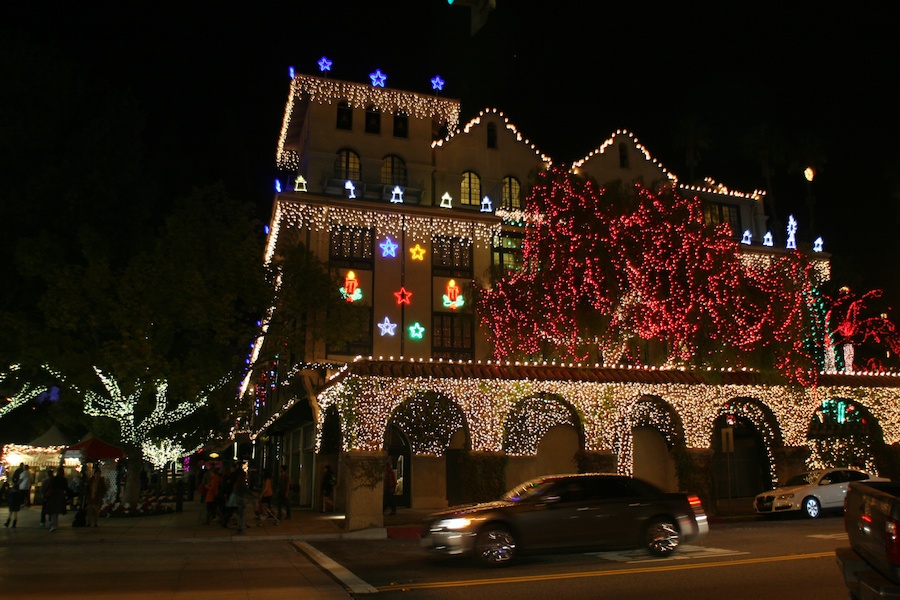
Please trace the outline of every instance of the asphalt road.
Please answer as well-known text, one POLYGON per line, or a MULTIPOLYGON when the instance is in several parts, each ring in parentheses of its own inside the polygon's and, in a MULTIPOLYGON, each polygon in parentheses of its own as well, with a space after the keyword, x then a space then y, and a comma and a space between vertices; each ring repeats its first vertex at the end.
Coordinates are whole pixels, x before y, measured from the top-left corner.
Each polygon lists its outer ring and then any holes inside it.
MULTIPOLYGON (((830 517, 814 521, 797 519, 714 524, 708 536, 682 549, 671 558, 655 559, 639 551, 577 553, 525 557, 517 564, 502 569, 484 569, 465 559, 436 558, 424 553, 416 540, 366 540, 350 544, 329 541, 311 542, 313 549, 378 592, 378 598, 431 598, 472 600, 502 597, 585 598, 645 599, 653 597, 721 599, 730 600, 795 597, 828 600, 848 597, 834 560, 834 549, 847 543, 841 517, 830 517)), ((358 599, 368 595, 359 588, 351 594, 358 599)))

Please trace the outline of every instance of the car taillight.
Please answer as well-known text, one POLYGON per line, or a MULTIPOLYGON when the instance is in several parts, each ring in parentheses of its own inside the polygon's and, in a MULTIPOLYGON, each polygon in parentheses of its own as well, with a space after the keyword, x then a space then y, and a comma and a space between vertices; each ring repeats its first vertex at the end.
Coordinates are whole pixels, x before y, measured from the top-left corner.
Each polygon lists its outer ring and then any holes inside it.
POLYGON ((694 513, 699 515, 704 513, 701 500, 698 496, 694 495, 688 495, 688 501, 690 506, 694 513))
POLYGON ((900 565, 900 522, 888 517, 885 522, 885 545, 888 562, 893 565, 900 565))

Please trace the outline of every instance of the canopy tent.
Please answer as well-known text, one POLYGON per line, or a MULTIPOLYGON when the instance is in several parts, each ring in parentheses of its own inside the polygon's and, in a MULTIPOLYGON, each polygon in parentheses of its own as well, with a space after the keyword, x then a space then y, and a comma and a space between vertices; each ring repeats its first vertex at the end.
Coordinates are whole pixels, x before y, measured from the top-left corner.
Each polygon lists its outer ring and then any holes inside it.
POLYGON ((68 447, 65 453, 65 457, 77 457, 83 461, 89 461, 107 459, 119 459, 124 458, 124 451, 117 447, 107 443, 97 438, 92 437, 76 444, 68 447))
POLYGON ((60 431, 56 425, 53 425, 40 436, 29 443, 30 446, 38 447, 61 446, 65 447, 71 443, 71 439, 66 436, 60 431))

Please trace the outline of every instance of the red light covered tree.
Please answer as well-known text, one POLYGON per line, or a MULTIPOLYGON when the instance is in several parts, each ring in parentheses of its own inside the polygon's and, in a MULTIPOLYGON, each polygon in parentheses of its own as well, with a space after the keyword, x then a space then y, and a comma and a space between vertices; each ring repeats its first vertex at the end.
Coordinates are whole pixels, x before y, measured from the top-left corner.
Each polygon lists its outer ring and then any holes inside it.
POLYGON ((497 359, 554 358, 583 361, 596 351, 598 360, 610 364, 683 364, 774 367, 795 380, 814 370, 817 347, 808 336, 816 320, 814 279, 809 261, 796 251, 765 264, 742 261, 738 245, 727 226, 705 227, 699 199, 682 197, 667 188, 657 193, 643 187, 599 189, 594 183, 556 168, 541 176, 528 201, 522 270, 505 278, 482 294, 479 305, 481 321, 489 329, 497 359), (643 339, 665 349, 658 360, 628 351, 643 339))

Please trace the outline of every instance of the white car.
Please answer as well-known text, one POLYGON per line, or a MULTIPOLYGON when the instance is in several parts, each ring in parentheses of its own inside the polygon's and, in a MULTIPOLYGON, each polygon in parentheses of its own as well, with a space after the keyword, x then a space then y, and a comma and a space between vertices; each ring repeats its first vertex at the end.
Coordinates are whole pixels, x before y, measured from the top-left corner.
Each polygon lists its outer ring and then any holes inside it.
POLYGON ((818 518, 824 510, 842 509, 849 482, 866 480, 881 481, 888 481, 887 479, 871 476, 866 472, 853 468, 834 468, 809 471, 791 478, 786 485, 757 495, 754 502, 755 511, 759 514, 767 515, 792 511, 800 511, 809 518, 818 518))

